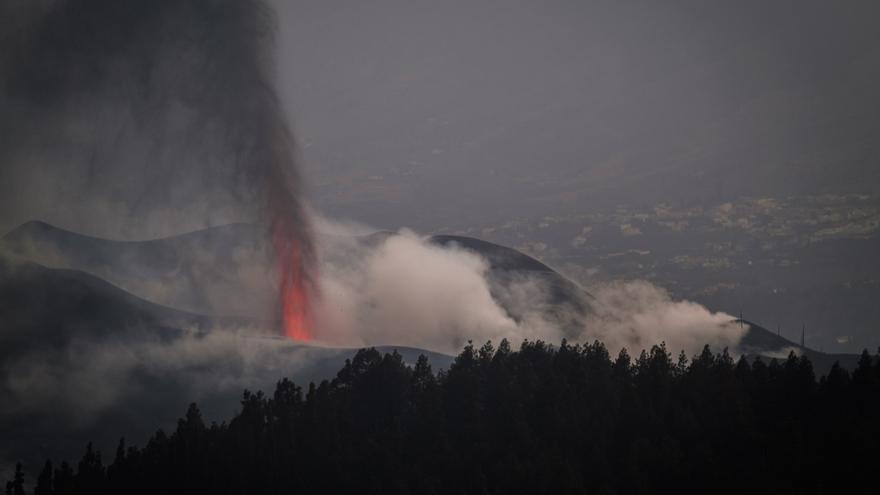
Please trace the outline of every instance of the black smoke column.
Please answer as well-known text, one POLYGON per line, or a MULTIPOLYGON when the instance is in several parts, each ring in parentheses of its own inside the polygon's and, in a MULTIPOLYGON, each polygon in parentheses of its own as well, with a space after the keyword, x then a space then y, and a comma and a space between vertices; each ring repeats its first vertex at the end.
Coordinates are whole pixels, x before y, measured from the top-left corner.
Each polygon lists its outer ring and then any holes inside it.
MULTIPOLYGON (((313 249, 299 194, 300 183, 295 160, 294 144, 273 86, 274 15, 267 5, 258 0, 105 0, 8 1, 0 9, 4 54, 0 55, 3 115, 0 119, 0 180, 34 186, 16 198, 13 190, 1 200, 12 212, 49 195, 67 225, 93 231, 102 231, 101 219, 134 226, 157 218, 160 225, 179 224, 205 226, 232 218, 266 224, 279 274, 279 311, 286 335, 298 339, 311 339, 309 301, 313 294, 313 249), (64 218, 67 210, 77 212, 64 218)), ((22 214, 32 215, 46 205, 36 205, 22 214)))

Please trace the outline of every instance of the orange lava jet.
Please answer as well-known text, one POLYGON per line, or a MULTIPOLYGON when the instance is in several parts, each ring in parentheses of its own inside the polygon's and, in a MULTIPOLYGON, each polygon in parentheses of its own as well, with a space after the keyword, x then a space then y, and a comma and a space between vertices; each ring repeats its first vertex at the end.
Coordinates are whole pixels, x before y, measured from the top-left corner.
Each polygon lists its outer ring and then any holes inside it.
POLYGON ((312 321, 310 311, 310 283, 305 269, 306 261, 300 241, 296 235, 296 230, 284 220, 275 223, 272 234, 273 245, 280 278, 280 304, 283 332, 289 338, 300 341, 309 341, 314 337, 312 330, 312 321))
MULTIPOLYGON (((279 295, 278 308, 280 312, 283 335, 296 341, 310 341, 316 338, 313 321, 312 304, 318 296, 315 278, 314 248, 310 232, 309 222, 299 197, 299 181, 290 133, 280 118, 268 120, 265 132, 257 133, 265 139, 266 147, 257 147, 254 159, 265 180, 266 211, 270 221, 269 230, 276 268, 279 276, 279 295)), ((272 116, 278 107, 275 99, 269 99, 271 109, 267 112, 272 116)))

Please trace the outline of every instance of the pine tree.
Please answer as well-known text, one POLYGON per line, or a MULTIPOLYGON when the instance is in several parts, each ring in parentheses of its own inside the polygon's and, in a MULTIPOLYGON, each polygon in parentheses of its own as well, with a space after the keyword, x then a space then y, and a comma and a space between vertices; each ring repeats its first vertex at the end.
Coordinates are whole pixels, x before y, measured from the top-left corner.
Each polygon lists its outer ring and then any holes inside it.
POLYGON ((89 442, 85 453, 79 462, 77 472, 74 478, 74 488, 80 492, 92 492, 90 493, 102 492, 105 478, 105 470, 101 458, 100 452, 94 450, 91 442, 89 442))
POLYGON ((53 486, 53 468, 51 460, 47 460, 43 469, 38 476, 37 483, 35 488, 34 495, 51 495, 54 493, 53 486))
POLYGON ((74 493, 74 474, 70 465, 64 460, 59 468, 54 471, 53 492, 54 490, 55 495, 68 495, 74 493))
POLYGON ((19 461, 16 465, 13 479, 6 482, 6 495, 24 495, 24 477, 22 465, 19 461))
MULTIPOLYGON (((880 432, 874 410, 857 401, 877 397, 877 360, 869 355, 856 372, 860 386, 837 364, 817 387, 811 363, 805 356, 790 356, 783 364, 742 357, 735 364, 728 353, 713 354, 707 347, 689 363, 682 356, 675 364, 663 344, 641 353, 635 367, 624 349, 613 363, 602 343, 551 346, 542 342, 526 342, 515 352, 503 340, 497 349, 466 347, 449 371, 435 375, 424 355, 410 368, 399 353, 382 354, 370 349, 356 354, 333 380, 310 385, 307 395, 289 379, 279 380, 272 396, 245 391, 240 412, 228 424, 205 426, 197 405, 191 404, 171 436, 159 430, 141 451, 120 441, 113 463, 104 470, 99 455, 89 444, 75 476, 66 462, 54 471, 48 462, 38 478, 38 494, 107 493, 368 493, 618 493, 648 492, 686 480, 683 492, 739 492, 758 486, 772 492, 826 492, 867 483, 880 453, 880 432)), ((15 481, 8 482, 8 493, 15 494, 15 481)))

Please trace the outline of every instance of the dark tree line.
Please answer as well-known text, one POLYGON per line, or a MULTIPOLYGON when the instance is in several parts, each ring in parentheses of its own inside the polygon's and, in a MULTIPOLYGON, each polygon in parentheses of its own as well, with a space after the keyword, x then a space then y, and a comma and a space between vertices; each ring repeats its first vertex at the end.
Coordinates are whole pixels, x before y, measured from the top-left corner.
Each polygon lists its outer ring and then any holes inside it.
MULTIPOLYGON (((90 444, 78 465, 46 463, 36 480, 34 494, 277 493, 421 493, 425 494, 496 493, 838 493, 854 489, 877 491, 880 454, 880 358, 864 353, 852 374, 836 365, 818 382, 808 359, 791 354, 785 361, 733 360, 726 351, 714 355, 707 347, 690 361, 683 354, 674 360, 662 344, 632 360, 625 350, 612 360, 603 344, 550 346, 542 342, 527 342, 514 352, 505 340, 496 348, 467 346, 448 370, 435 375, 424 356, 408 367, 397 353, 383 355, 373 349, 360 350, 333 379, 303 389, 287 379, 279 381, 272 396, 244 391, 240 412, 228 422, 206 424, 194 403, 171 434, 159 430, 142 449, 121 443, 107 466, 90 444)), ((25 494, 21 466, 7 486, 7 494, 25 494)))

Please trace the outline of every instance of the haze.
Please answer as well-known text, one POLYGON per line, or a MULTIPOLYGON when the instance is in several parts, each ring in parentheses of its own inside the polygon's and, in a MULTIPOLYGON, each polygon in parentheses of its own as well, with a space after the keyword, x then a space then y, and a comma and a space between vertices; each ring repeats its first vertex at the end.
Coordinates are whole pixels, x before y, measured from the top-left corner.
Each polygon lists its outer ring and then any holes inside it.
MULTIPOLYGON (((276 1, 278 89, 296 137, 307 202, 324 215, 393 231, 405 226, 421 233, 465 234, 520 249, 583 283, 645 279, 669 290, 671 295, 755 321, 796 342, 805 332, 808 345, 831 352, 855 352, 880 345, 874 329, 880 313, 875 302, 880 295, 880 202, 876 193, 880 180, 880 36, 875 25, 880 8, 872 1, 705 2, 530 1, 276 1)), ((252 211, 239 205, 256 197, 249 186, 227 187, 236 174, 206 170, 227 157, 217 152, 217 134, 209 129, 197 139, 174 129, 193 125, 190 116, 173 110, 152 125, 166 129, 165 156, 150 150, 151 142, 129 132, 141 119, 117 108, 130 95, 123 86, 100 92, 97 106, 84 99, 59 110, 48 97, 31 107, 4 92, 0 228, 4 233, 33 218, 83 233, 122 239, 148 239, 235 221, 253 221, 252 211), (90 135, 113 135, 118 149, 86 147, 90 135), (195 164, 184 168, 163 159, 180 152, 195 164), (41 133, 47 137, 22 154, 22 143, 41 133), (34 161, 18 167, 7 166, 13 156, 34 161), (36 158, 53 164, 44 170, 36 158)), ((10 34, 19 18, 4 20, 10 34)), ((159 81, 177 84, 174 72, 159 81)), ((9 13, 25 4, 9 2, 9 13)))
POLYGON ((880 8, 871 1, 618 2, 614 1, 388 1, 279 2, 279 88, 293 118, 311 203, 327 214, 390 229, 406 226, 425 232, 458 232, 517 247, 583 281, 646 278, 670 289, 673 293, 758 322, 797 342, 804 330, 808 344, 825 350, 855 352, 880 345, 874 323, 880 316, 874 303, 880 295, 878 184, 880 180, 880 35, 875 24, 880 8))

